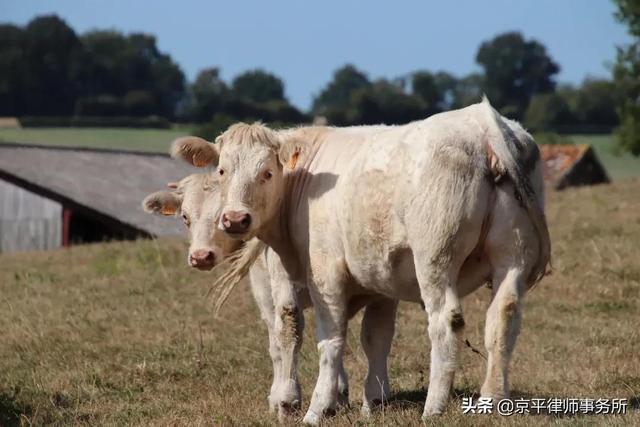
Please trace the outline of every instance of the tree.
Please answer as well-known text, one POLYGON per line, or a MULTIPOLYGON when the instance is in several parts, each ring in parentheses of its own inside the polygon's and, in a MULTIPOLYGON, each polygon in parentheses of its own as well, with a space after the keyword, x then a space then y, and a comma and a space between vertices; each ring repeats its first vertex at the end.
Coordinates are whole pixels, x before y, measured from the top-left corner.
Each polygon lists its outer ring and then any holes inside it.
POLYGON ((145 34, 136 33, 126 36, 116 31, 92 31, 82 36, 82 42, 86 59, 83 68, 83 85, 82 96, 93 97, 107 94, 124 98, 128 93, 144 91, 151 97, 145 100, 145 109, 159 115, 170 118, 174 117, 176 105, 184 94, 184 74, 169 56, 158 50, 155 37, 145 34))
POLYGON ((484 90, 494 106, 505 112, 510 112, 518 119, 522 117, 533 95, 537 93, 545 93, 553 91, 555 87, 553 76, 559 72, 560 68, 550 57, 542 44, 534 40, 525 40, 519 32, 509 32, 499 35, 491 40, 482 43, 477 53, 476 60, 484 69, 484 90))
POLYGON ((576 92, 572 109, 577 120, 584 125, 588 125, 613 128, 619 123, 616 111, 616 90, 615 85, 612 81, 597 79, 586 79, 581 86, 576 92))
POLYGON ((423 103, 423 108, 425 112, 425 116, 431 115, 440 111, 440 108, 443 101, 443 95, 437 83, 434 75, 427 71, 421 71, 413 74, 411 86, 412 94, 423 103))
POLYGON ((455 86, 454 86, 451 104, 451 108, 462 108, 480 101, 483 93, 484 81, 484 76, 478 73, 472 73, 456 81, 455 86))
POLYGON ((314 100, 312 109, 315 114, 325 115, 329 118, 330 113, 337 114, 338 111, 344 111, 348 106, 354 92, 370 87, 371 83, 366 75, 354 67, 353 65, 347 64, 334 72, 333 78, 314 100))
POLYGON ((235 77, 232 83, 232 87, 233 95, 240 99, 258 103, 263 103, 271 101, 285 101, 284 90, 284 85, 281 79, 274 75, 262 70, 257 69, 245 72, 235 77))
POLYGON ((451 110, 455 101, 455 93, 458 82, 458 79, 449 73, 444 71, 439 71, 434 76, 434 80, 439 96, 439 103, 438 108, 442 111, 451 110))
POLYGON ((208 68, 199 72, 194 83, 190 86, 191 103, 190 110, 191 116, 195 121, 200 122, 211 120, 214 115, 223 111, 224 105, 229 95, 229 90, 226 84, 220 77, 220 73, 218 68, 208 68))
POLYGON ((24 110, 24 75, 25 71, 24 56, 24 41, 25 35, 23 30, 16 26, 7 24, 5 25, 0 25, 0 116, 18 116, 22 114, 24 110))
POLYGON ((350 102, 348 119, 351 124, 402 124, 419 119, 424 117, 424 108, 419 99, 406 93, 399 87, 385 80, 379 80, 372 85, 354 92, 350 102))
POLYGON ((617 103, 620 126, 617 131, 618 144, 623 150, 627 150, 636 156, 640 156, 640 0, 615 0, 618 10, 616 17, 619 21, 628 25, 628 30, 633 39, 630 45, 618 48, 617 60, 614 69, 614 80, 618 91, 618 99, 617 103))
POLYGON ((524 122, 527 127, 534 131, 543 131, 556 130, 560 127, 572 124, 574 120, 570 107, 566 100, 559 94, 554 92, 534 95, 530 102, 524 118, 524 122))
POLYGON ((36 115, 66 115, 73 112, 76 97, 78 90, 78 78, 80 74, 82 45, 75 32, 61 19, 56 16, 44 16, 33 19, 26 27, 24 31, 24 62, 22 91, 24 104, 24 113, 36 115))

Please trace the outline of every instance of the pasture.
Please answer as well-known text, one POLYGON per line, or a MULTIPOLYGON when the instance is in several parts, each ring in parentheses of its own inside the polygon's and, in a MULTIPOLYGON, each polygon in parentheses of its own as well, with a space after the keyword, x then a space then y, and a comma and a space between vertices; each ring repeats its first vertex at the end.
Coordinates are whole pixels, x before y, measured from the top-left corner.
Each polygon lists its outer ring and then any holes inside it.
MULTIPOLYGON (((212 318, 212 304, 205 296, 214 276, 186 268, 186 243, 178 239, 89 245, 49 252, 0 255, 0 294, 2 321, 0 340, 0 425, 277 425, 276 418, 268 413, 266 399, 271 378, 266 332, 246 284, 237 288, 218 319, 212 318)), ((427 421, 426 425, 601 425, 640 425, 640 331, 640 179, 630 179, 607 185, 548 194, 547 212, 553 244, 553 274, 545 278, 525 299, 523 326, 511 368, 513 395, 518 397, 629 398, 627 416, 577 416, 573 417, 461 415, 462 396, 476 396, 484 377, 483 324, 491 292, 484 287, 464 300, 467 341, 482 354, 465 347, 455 383, 455 396, 442 417, 427 421)), ((371 420, 359 416, 361 386, 367 363, 358 341, 360 316, 351 322, 345 360, 350 379, 351 409, 343 409, 325 425, 419 425, 429 373, 426 316, 418 306, 402 302, 390 362, 392 397, 371 420)), ((299 368, 306 408, 317 372, 317 353, 313 336, 313 317, 309 311, 299 368)))
POLYGON ((80 147, 167 153, 170 142, 176 138, 190 133, 190 129, 186 128, 162 129, 105 128, 26 128, 22 129, 0 129, 0 143, 11 142, 15 143, 49 145, 71 147, 80 147))

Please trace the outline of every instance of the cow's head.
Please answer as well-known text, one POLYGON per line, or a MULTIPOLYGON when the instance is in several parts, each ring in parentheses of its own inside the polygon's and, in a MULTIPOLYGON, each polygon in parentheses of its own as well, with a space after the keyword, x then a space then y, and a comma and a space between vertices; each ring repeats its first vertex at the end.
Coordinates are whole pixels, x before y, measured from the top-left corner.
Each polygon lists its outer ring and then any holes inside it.
POLYGON ((156 214, 172 216, 180 216, 188 229, 190 238, 190 245, 188 257, 189 266, 208 271, 240 247, 241 242, 231 238, 217 228, 221 210, 220 189, 218 180, 215 175, 202 173, 204 174, 192 174, 178 182, 169 184, 171 191, 161 191, 150 194, 143 200, 143 207, 146 212, 156 214))
POLYGON ((296 146, 291 142, 284 142, 278 133, 261 124, 251 124, 239 123, 232 126, 216 139, 216 145, 196 138, 176 140, 173 147, 173 154, 186 160, 196 166, 217 165, 217 177, 220 183, 222 206, 218 227, 233 238, 247 240, 257 235, 275 218, 284 195, 284 168, 296 154, 296 146))

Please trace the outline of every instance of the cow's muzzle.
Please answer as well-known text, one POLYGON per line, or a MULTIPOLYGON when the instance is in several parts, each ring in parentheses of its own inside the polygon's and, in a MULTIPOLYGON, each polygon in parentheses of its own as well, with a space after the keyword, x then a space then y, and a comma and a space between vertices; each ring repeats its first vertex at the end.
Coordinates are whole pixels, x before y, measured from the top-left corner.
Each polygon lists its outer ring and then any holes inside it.
POLYGON ((229 211, 222 214, 222 223, 224 231, 232 235, 240 235, 245 233, 248 231, 252 221, 251 217, 248 213, 239 211, 229 211))
POLYGON ((198 249, 189 254, 189 266, 202 270, 211 270, 215 265, 215 254, 213 250, 207 249, 198 249))

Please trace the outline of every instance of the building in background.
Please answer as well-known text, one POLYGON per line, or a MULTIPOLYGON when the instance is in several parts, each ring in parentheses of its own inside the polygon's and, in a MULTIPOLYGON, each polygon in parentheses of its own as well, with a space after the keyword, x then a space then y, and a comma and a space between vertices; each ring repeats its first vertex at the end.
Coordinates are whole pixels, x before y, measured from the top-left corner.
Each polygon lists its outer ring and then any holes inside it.
POLYGON ((610 179, 604 167, 597 157, 596 153, 591 146, 587 144, 565 145, 540 145, 541 158, 543 163, 544 171, 544 180, 547 185, 557 190, 561 190, 567 187, 573 186, 592 185, 605 183, 609 183, 610 179))
POLYGON ((185 163, 176 161, 165 155, 121 151, 1 144, 0 149, 0 252, 11 252, 50 249, 73 244, 144 237, 178 235, 184 232, 182 224, 178 221, 145 214, 140 203, 147 194, 165 188, 167 182, 176 181, 196 170, 185 163))

